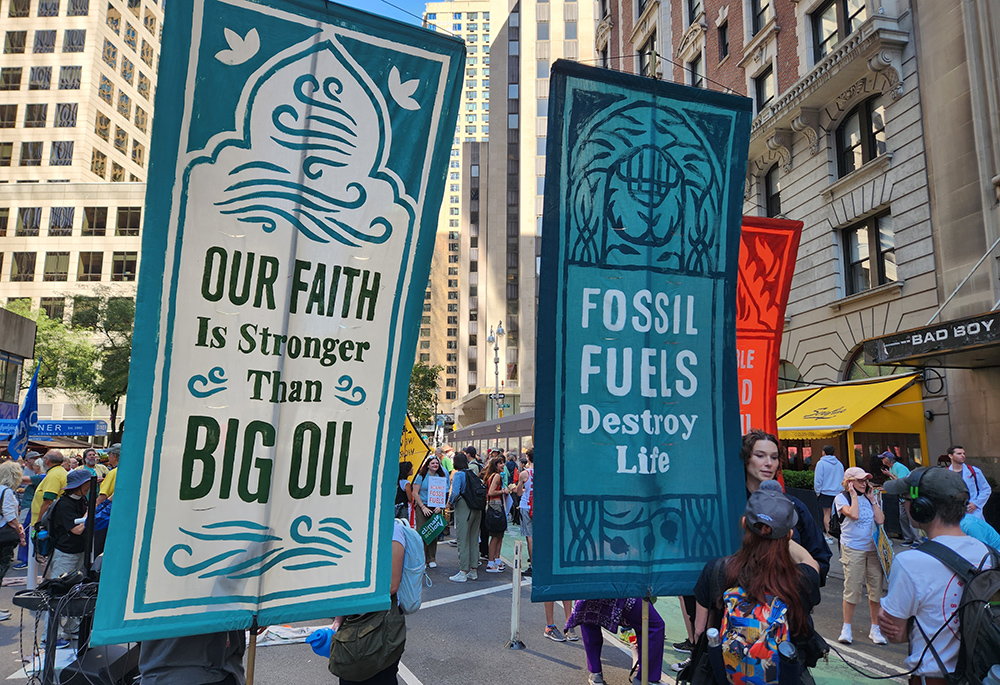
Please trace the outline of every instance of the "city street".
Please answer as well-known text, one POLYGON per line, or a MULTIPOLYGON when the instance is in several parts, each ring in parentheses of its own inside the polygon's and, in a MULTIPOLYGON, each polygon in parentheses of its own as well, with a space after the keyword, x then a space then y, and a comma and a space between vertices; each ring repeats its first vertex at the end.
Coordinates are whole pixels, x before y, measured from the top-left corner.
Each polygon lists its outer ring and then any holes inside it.
MULTIPOLYGON (((486 683, 493 685, 528 685, 585 684, 587 677, 582 642, 557 643, 542 636, 545 623, 543 605, 530 603, 530 580, 523 580, 520 637, 526 648, 522 651, 509 650, 512 587, 510 570, 497 574, 487 574, 483 563, 476 581, 460 584, 447 581, 457 568, 457 551, 445 542, 438 549, 439 568, 428 571, 434 587, 425 588, 422 610, 407 618, 408 637, 399 680, 407 685, 464 685, 486 683)), ((842 577, 835 549, 834 567, 823 593, 823 601, 813 614, 818 631, 856 666, 880 677, 900 670, 906 651, 903 645, 876 646, 867 640, 868 625, 865 607, 859 607, 854 625, 855 643, 848 647, 835 642, 841 626, 842 577)), ((337 682, 327 669, 326 659, 318 658, 305 643, 261 647, 258 652, 256 681, 259 685, 337 682)), ((20 638, 27 649, 32 640, 32 619, 25 613, 23 637, 19 638, 20 611, 16 609, 11 619, 0 624, 0 677, 16 685, 27 681, 20 673, 20 638)), ((667 666, 684 658, 672 650, 671 643, 683 640, 685 635, 677 599, 661 597, 656 606, 666 622, 665 675, 671 674, 667 666)), ((604 673, 607 683, 625 685, 631 662, 630 649, 605 632, 604 673)), ((812 672, 817 683, 831 685, 865 680, 833 653, 812 672)), ((0 607, 9 608, 11 595, 21 587, 4 587, 0 593, 0 607)), ((515 537, 505 537, 504 556, 510 561, 515 537)), ((23 578, 24 571, 12 571, 7 578, 23 578)), ((562 609, 556 605, 556 622, 562 622, 562 609)), ((324 625, 319 619, 302 625, 324 625)))

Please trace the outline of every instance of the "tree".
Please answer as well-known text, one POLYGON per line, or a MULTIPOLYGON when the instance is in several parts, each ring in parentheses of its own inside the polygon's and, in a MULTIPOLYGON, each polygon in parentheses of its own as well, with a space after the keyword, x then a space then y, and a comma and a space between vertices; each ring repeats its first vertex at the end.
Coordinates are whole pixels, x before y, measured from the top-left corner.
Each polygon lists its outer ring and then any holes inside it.
POLYGON ((95 365, 97 358, 97 351, 88 334, 68 328, 61 319, 50 318, 43 310, 30 310, 30 299, 12 301, 6 308, 10 311, 35 321, 37 328, 34 352, 34 361, 22 376, 22 390, 28 387, 35 367, 40 363, 38 386, 42 388, 60 389, 69 393, 88 393, 96 378, 95 365))
POLYGON ((110 410, 110 433, 118 433, 117 416, 121 399, 127 392, 135 312, 135 300, 131 297, 116 296, 110 289, 103 287, 97 290, 96 313, 93 329, 97 336, 97 364, 99 371, 90 390, 93 395, 100 403, 108 406, 110 410))
POLYGON ((433 424, 436 417, 437 399, 439 376, 443 369, 439 365, 431 366, 418 361, 413 367, 408 395, 408 410, 415 425, 419 429, 424 426, 433 424))

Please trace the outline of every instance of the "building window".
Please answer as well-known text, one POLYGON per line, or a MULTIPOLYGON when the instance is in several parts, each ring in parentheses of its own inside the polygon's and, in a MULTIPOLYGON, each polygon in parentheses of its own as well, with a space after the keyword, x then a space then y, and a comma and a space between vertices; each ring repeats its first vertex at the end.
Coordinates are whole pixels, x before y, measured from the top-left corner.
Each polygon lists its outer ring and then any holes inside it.
POLYGON ((132 161, 141 167, 144 166, 145 156, 145 149, 143 145, 137 141, 133 141, 132 152, 132 161))
POLYGON ((130 85, 132 85, 134 80, 134 71, 135 73, 134 64, 128 59, 123 56, 122 61, 121 75, 126 82, 130 85))
POLYGON ((46 54, 55 52, 56 34, 56 30, 36 30, 33 49, 34 54, 46 54))
POLYGON ((137 89, 139 93, 144 99, 148 100, 150 96, 151 83, 149 79, 140 71, 139 76, 137 89))
POLYGON ((11 0, 10 2, 8 15, 12 18, 25 18, 29 16, 30 12, 30 0, 11 0))
POLYGON ((16 124, 17 105, 13 104, 8 105, 0 105, 0 128, 14 128, 16 124))
POLYGON ((119 11, 109 3, 106 22, 117 36, 120 32, 121 15, 119 11))
POLYGON ((13 252, 12 257, 10 280, 12 282, 33 282, 34 278, 36 259, 36 253, 32 252, 13 252))
POLYGON ((115 138, 114 145, 115 149, 124 154, 127 154, 128 140, 127 132, 121 126, 115 126, 115 138))
POLYGON ((85 237, 102 237, 106 234, 108 207, 85 207, 81 235, 85 237))
POLYGON ((5 35, 4 54, 22 54, 25 52, 27 31, 7 31, 5 35))
POLYGON ((92 329, 96 327, 99 315, 99 303, 98 298, 94 297, 80 296, 73 297, 73 304, 72 325, 79 328, 92 329))
POLYGON ((764 189, 765 209, 767 217, 778 217, 781 213, 780 190, 780 182, 778 165, 776 164, 764 175, 764 189))
POLYGON ((136 126, 140 131, 145 132, 147 131, 147 126, 148 116, 146 112, 137 106, 135 110, 135 115, 134 122, 136 126))
POLYGON ((39 0, 37 17, 57 17, 59 12, 59 0, 39 0))
POLYGON ((95 133, 108 142, 110 138, 110 118, 98 111, 96 115, 95 129, 95 133))
POLYGON ((50 166, 71 166, 75 144, 75 141, 55 141, 51 144, 50 159, 50 166))
POLYGON ((82 66, 64 66, 60 68, 59 89, 64 90, 75 90, 80 89, 81 85, 82 66))
POLYGON ((814 58, 817 63, 836 48, 836 45, 858 28, 865 19, 865 0, 829 0, 811 14, 814 50, 814 58))
POLYGON ((14 234, 19 237, 37 237, 39 234, 41 211, 41 207, 26 207, 18 210, 16 229, 14 234))
POLYGON ((754 83, 756 96, 757 114, 761 113, 774 99, 776 90, 774 80, 773 68, 769 65, 754 79, 754 83))
POLYGON ((54 124, 55 127, 68 128, 75 127, 77 122, 78 103, 60 103, 56 105, 56 118, 54 124))
POLYGON ((42 128, 46 126, 47 114, 47 104, 27 104, 25 110, 24 128, 42 128))
POLYGON ((640 48, 639 55, 639 69, 640 75, 649 77, 654 76, 653 72, 656 53, 656 36, 654 31, 646 43, 640 48))
POLYGON ((845 257, 845 282, 848 295, 856 294, 897 280, 897 270, 894 251, 895 247, 894 235, 891 215, 885 214, 870 218, 859 224, 843 230, 845 257))
POLYGON ((115 235, 119 236, 134 237, 139 236, 141 220, 141 207, 119 207, 117 213, 117 222, 115 235))
POLYGON ((123 38, 126 45, 134 51, 137 49, 137 33, 135 28, 130 24, 126 22, 126 25, 123 38))
POLYGON ((146 40, 142 40, 141 58, 148 66, 152 67, 154 59, 154 52, 152 47, 146 40))
POLYGON ((577 40, 578 36, 578 25, 576 21, 565 21, 565 40, 577 40))
POLYGON ((105 179, 106 172, 107 156, 103 153, 96 149, 93 149, 91 172, 105 179))
POLYGON ((89 13, 89 0, 69 0, 69 6, 67 12, 67 16, 87 16, 89 13))
POLYGON ((111 182, 125 182, 126 179, 124 167, 115 162, 112 163, 111 182))
POLYGON ((702 0, 688 0, 688 26, 696 23, 699 17, 703 12, 703 5, 702 0))
POLYGON ((140 14, 141 4, 141 0, 127 0, 127 5, 129 10, 138 18, 140 14))
POLYGON ((63 53, 81 53, 85 51, 86 37, 86 29, 67 29, 64 33, 63 53))
POLYGON ((20 89, 22 74, 22 67, 9 67, 0 69, 0 91, 16 91, 20 89))
POLYGON ((700 53, 688 64, 690 76, 690 83, 693 87, 704 88, 705 86, 704 62, 700 53))
POLYGON ((99 88, 99 97, 111 106, 113 99, 114 87, 112 82, 106 77, 102 75, 99 88))
POLYGON ((770 0, 751 0, 751 21, 752 35, 755 35, 761 31, 769 19, 770 7, 770 0))
POLYGON ((145 13, 143 22, 144 26, 151 34, 156 35, 156 29, 157 21, 155 16, 148 8, 145 13))
MULTIPOLYGON (((13 143, 9 142, 0 142, 0 167, 7 167, 11 166, 13 149, 13 143)), ((5 208, 0 211, 7 212, 5 208)), ((4 217, 4 224, 6 219, 6 214, 4 217)), ((4 235, 0 232, 0 236, 4 235)))
POLYGON ((52 67, 31 67, 29 74, 29 90, 49 90, 51 86, 52 67))
POLYGON ((40 300, 40 309, 45 313, 48 318, 62 321, 65 311, 65 298, 61 297, 42 297, 40 300))
POLYGON ((778 390, 784 390, 791 389, 805 385, 802 374, 793 363, 780 359, 778 371, 778 390))
POLYGON ((26 142, 21 144, 20 166, 41 166, 43 142, 26 142))
POLYGON ((102 276, 103 252, 79 252, 77 280, 81 282, 99 282, 102 276))
POLYGON ((131 119, 131 98, 124 92, 119 91, 118 113, 127 119, 131 119))
POLYGON ((719 58, 720 62, 726 58, 729 54, 728 20, 721 24, 718 28, 719 52, 719 58))
POLYGON ((43 281, 67 281, 69 261, 69 252, 46 252, 43 270, 43 281))
POLYGON ((137 252, 113 252, 111 281, 134 281, 136 277, 137 263, 137 252))
POLYGON ((884 108, 881 95, 877 95, 858 105, 846 116, 843 122, 836 130, 836 138, 838 162, 838 173, 841 178, 886 152, 886 140, 884 116, 884 108))

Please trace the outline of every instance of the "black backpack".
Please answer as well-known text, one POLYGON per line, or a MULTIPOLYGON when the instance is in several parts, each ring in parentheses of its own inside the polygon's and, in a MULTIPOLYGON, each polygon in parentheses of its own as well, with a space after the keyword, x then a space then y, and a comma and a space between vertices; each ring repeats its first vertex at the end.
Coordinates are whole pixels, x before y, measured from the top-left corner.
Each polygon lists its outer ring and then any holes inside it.
MULTIPOLYGON (((832 505, 832 509, 829 524, 829 535, 838 540, 842 534, 841 525, 844 519, 844 515, 837 510, 836 501, 832 505)), ((848 490, 844 490, 842 494, 844 494, 850 504, 850 494, 848 490)))
POLYGON ((487 496, 487 491, 485 486, 479 476, 471 470, 465 470, 465 485, 461 493, 461 497, 465 500, 470 509, 481 511, 486 508, 487 496))
MULTIPOLYGON (((963 581, 964 587, 959 605, 956 611, 960 622, 959 635, 961 645, 955 673, 947 676, 951 682, 978 685, 984 681, 991 668, 1000 663, 1000 552, 988 547, 993 568, 983 568, 983 562, 976 566, 947 546, 934 541, 924 542, 917 550, 935 557, 954 572, 963 581)), ((928 636, 924 635, 931 652, 943 673, 947 673, 928 636)), ((924 633, 918 622, 918 629, 924 633)))

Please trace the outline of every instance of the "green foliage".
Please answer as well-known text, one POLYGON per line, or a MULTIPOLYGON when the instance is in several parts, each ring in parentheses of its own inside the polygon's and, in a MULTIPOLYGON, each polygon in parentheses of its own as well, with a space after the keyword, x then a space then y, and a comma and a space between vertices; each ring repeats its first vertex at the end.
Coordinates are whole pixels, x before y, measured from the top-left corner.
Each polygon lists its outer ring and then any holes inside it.
POLYGON ((34 356, 34 361, 22 376, 22 387, 27 388, 35 368, 41 362, 38 385, 43 388, 58 388, 68 392, 88 392, 96 379, 96 364, 98 353, 88 333, 69 328, 61 320, 50 318, 41 310, 30 310, 30 300, 18 300, 8 304, 7 309, 36 322, 37 328, 34 356))
POLYGON ((408 395, 408 410, 415 425, 419 429, 434 422, 437 406, 437 395, 439 383, 439 375, 443 370, 441 366, 430 366, 418 361, 413 367, 408 395))
POLYGON ((111 411, 111 432, 117 432, 117 414, 120 401, 127 391, 135 312, 135 301, 130 297, 117 296, 109 289, 100 287, 97 291, 96 305, 97 315, 93 328, 98 337, 98 359, 99 373, 90 391, 99 402, 108 406, 111 411))
POLYGON ((783 470, 783 476, 787 487, 812 490, 814 483, 814 472, 810 470, 804 471, 783 470))

